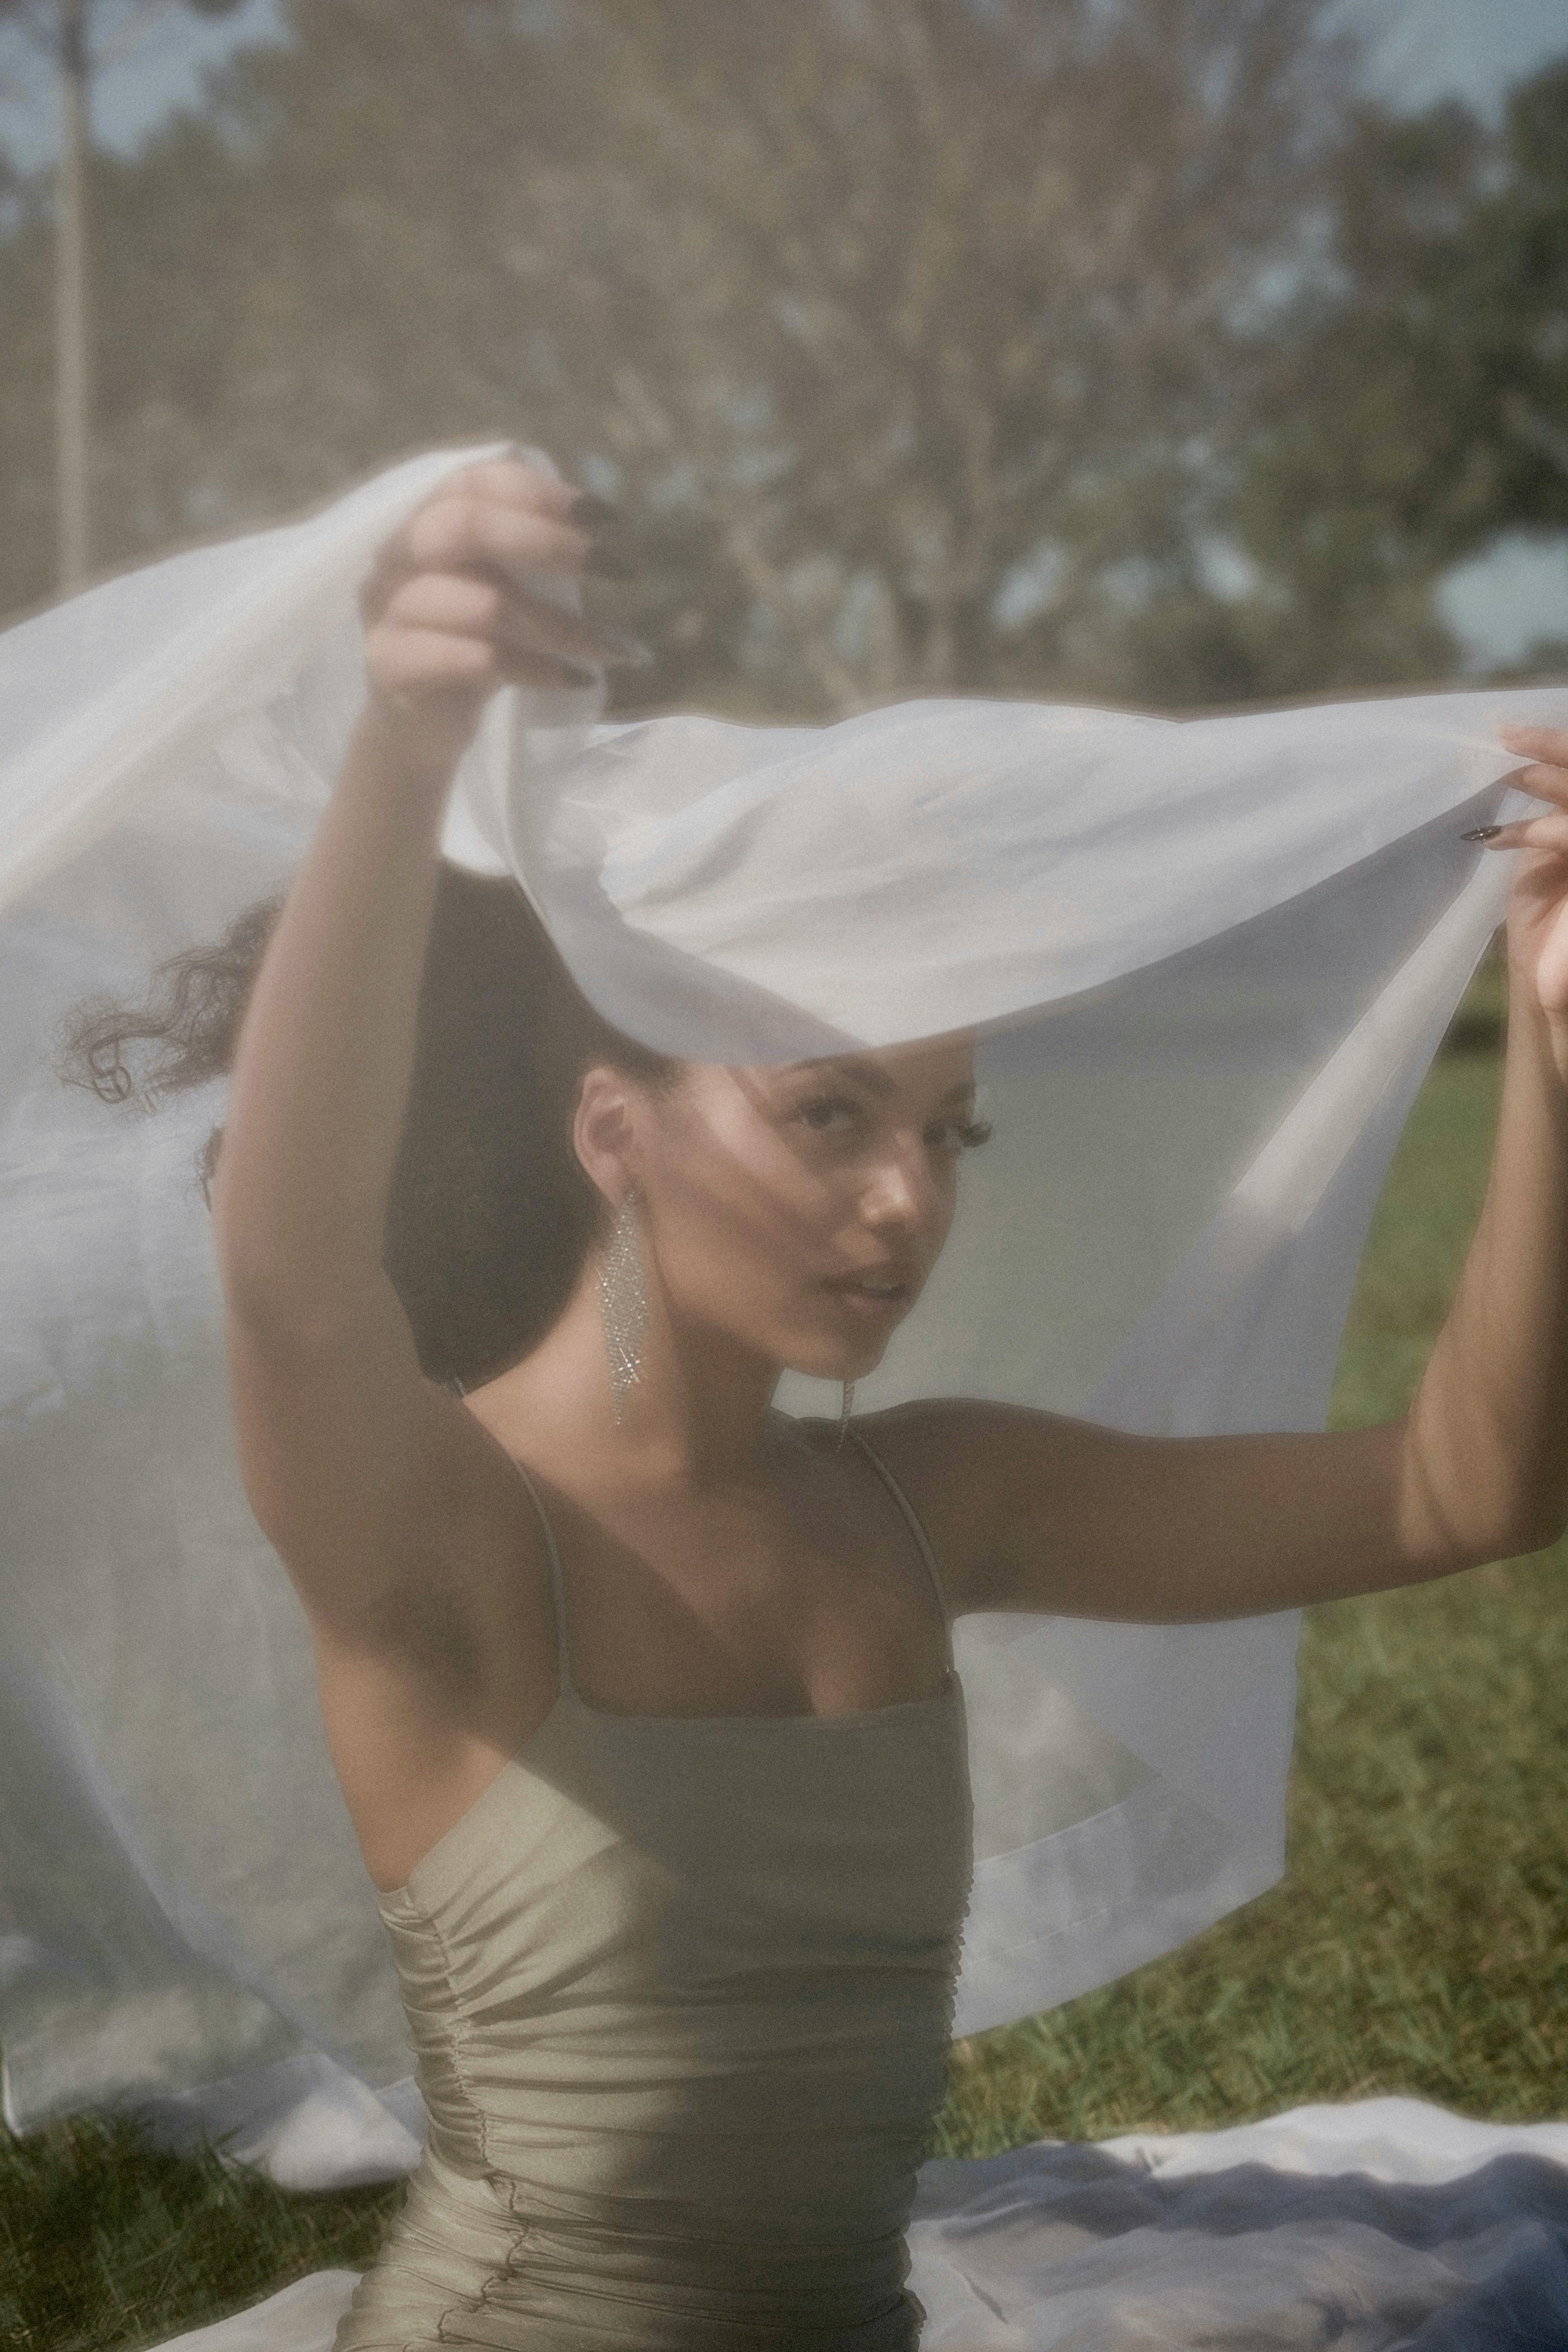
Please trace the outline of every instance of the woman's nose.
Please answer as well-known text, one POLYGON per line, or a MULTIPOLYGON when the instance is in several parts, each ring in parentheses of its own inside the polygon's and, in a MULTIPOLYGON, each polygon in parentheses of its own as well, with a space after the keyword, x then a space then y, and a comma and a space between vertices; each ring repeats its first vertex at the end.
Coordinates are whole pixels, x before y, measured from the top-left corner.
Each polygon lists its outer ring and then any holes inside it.
POLYGON ((869 1221, 876 1224, 912 1231, 941 1213, 942 1205, 940 1191, 933 1179, 924 1150, 919 1148, 891 1152, 879 1164, 867 1189, 862 1206, 869 1221))

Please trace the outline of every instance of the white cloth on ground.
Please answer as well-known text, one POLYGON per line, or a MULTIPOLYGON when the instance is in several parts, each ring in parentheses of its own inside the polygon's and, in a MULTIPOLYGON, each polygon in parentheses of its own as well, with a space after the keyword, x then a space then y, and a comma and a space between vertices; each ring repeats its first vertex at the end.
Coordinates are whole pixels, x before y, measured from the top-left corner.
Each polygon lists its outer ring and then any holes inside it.
MULTIPOLYGON (((1458 837, 1499 803, 1498 718, 1568 720, 1565 691, 1442 695, 1178 723, 1100 711, 972 701, 903 705, 822 730, 752 729, 682 717, 604 727, 594 694, 499 698, 459 782, 445 845, 460 861, 519 874, 589 996, 622 1027, 668 1051, 729 1060, 788 1056, 975 1025, 994 1140, 970 1168, 949 1254, 861 1403, 948 1392, 1015 1400, 1173 1433, 1321 1424, 1345 1303, 1373 1202, 1409 1102, 1500 908, 1506 872, 1458 837)), ((209 1234, 190 1169, 222 1089, 140 1121, 58 1085, 48 1059, 56 1023, 86 991, 140 989, 149 961, 204 940, 289 875, 323 804, 363 685, 353 593, 373 548, 458 461, 446 451, 399 467, 306 521, 111 580, 0 639, 0 1604, 8 1633, 0 1685, 0 2003, 5 2119, 16 2130, 82 2106, 134 2107, 172 2138, 206 2131, 292 2186, 386 2177, 414 2162, 421 2122, 389 1958, 321 1739, 301 1617, 241 1495, 231 1454, 209 1234)), ((973 1729, 978 1865, 959 2000, 960 2032, 1052 2005, 1170 1948, 1279 1876, 1296 1625, 1288 1614, 1214 1628, 966 1618, 957 1639, 973 1729)), ((837 1407, 793 1381, 784 1402, 837 1407)))
MULTIPOLYGON (((1339 2106, 1311 2106, 1231 2130, 1169 2136, 1141 2134, 1094 2144, 1040 2143, 987 2159, 935 2161, 924 2168, 910 2234, 911 2284, 928 2311, 921 2352, 1558 2352, 1568 2340, 1568 2125, 1495 2126, 1470 2121, 1413 2100, 1390 2098, 1339 2106)), ((247 2312, 175 2339, 163 2352, 327 2352, 358 2274, 321 2273, 247 2312)))

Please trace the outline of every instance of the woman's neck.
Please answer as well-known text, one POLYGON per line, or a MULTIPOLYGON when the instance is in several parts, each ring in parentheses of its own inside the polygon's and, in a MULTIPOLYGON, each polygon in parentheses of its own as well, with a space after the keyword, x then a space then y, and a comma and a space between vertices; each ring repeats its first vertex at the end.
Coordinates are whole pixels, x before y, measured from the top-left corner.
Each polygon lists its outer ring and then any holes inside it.
POLYGON ((767 1448, 772 1401, 782 1369, 721 1331, 684 1328, 673 1322, 659 1297, 651 1298, 637 1377, 624 1395, 619 1422, 616 1418, 595 1265, 590 1263, 560 1318, 534 1350, 468 1400, 480 1420, 508 1450, 547 1469, 552 1459, 573 1464, 577 1480, 700 1491, 754 1482, 767 1448))

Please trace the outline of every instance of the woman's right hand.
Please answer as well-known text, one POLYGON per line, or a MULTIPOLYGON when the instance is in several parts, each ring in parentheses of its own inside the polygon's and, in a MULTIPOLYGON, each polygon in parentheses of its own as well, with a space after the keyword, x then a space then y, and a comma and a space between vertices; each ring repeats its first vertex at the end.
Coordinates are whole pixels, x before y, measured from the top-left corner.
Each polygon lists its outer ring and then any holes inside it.
POLYGON ((546 572, 574 581, 593 566, 595 546, 590 527, 605 514, 601 503, 519 459, 502 458, 465 467, 442 483, 379 551, 359 594, 371 693, 369 717, 392 758, 443 784, 472 737, 489 696, 505 683, 548 688, 584 683, 583 671, 628 657, 626 640, 595 635, 584 623, 525 590, 526 578, 546 572))

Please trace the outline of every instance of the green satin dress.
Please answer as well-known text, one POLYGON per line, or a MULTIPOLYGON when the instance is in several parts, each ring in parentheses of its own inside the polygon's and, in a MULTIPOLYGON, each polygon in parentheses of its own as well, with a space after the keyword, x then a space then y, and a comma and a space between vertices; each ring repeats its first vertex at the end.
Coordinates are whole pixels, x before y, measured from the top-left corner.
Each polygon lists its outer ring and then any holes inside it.
MULTIPOLYGON (((613 1715, 586 1704, 573 1683, 560 1558, 536 1492, 550 1563, 560 1652, 560 1696, 535 1734, 381 1908, 392 1938, 429 2121, 428 2144, 398 2221, 339 2330, 334 2352, 418 2352, 458 2346, 495 2352, 912 2352, 922 2315, 905 2287, 904 2225, 943 2079, 972 1846, 963 1708, 954 1672, 934 1697, 847 1716, 690 1717, 613 1715)), ((886 1467, 865 1449, 903 1512, 941 1599, 940 1580, 921 1525, 886 1467)))

